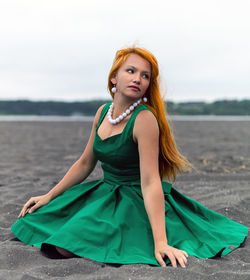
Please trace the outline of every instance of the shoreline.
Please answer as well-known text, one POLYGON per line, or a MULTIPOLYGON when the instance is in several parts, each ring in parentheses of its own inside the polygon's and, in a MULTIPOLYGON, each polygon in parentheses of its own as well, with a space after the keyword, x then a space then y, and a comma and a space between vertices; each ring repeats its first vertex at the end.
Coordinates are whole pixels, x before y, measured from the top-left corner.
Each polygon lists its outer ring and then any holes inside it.
MULTIPOLYGON (((87 122, 91 121, 91 123, 94 119, 94 116, 63 116, 41 115, 0 115, 0 122, 56 122, 87 122)), ((171 121, 190 121, 188 122, 197 121, 202 121, 207 122, 211 121, 213 122, 217 121, 234 122, 250 122, 250 116, 244 116, 224 115, 226 116, 220 115, 169 115, 168 114, 167 119, 171 121)))

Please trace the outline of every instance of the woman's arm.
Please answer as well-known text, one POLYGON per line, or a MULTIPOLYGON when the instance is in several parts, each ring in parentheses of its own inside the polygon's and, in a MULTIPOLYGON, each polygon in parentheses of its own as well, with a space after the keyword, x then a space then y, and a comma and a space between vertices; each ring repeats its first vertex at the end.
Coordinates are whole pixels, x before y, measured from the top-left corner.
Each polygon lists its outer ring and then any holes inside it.
POLYGON ((95 116, 89 140, 84 151, 81 156, 71 167, 60 182, 52 189, 48 192, 48 194, 52 199, 56 197, 61 194, 69 188, 75 185, 80 183, 89 176, 89 175, 93 170, 97 162, 97 160, 93 152, 93 144, 95 136, 95 132, 100 116, 100 114, 104 105, 102 105, 98 110, 95 116))
POLYGON ((155 118, 150 111, 145 110, 140 112, 140 113, 136 119, 134 129, 134 137, 138 144, 138 147, 140 159, 141 185, 142 192, 146 209, 148 214, 152 229, 154 240, 155 243, 160 242, 167 242, 167 239, 165 227, 165 209, 164 196, 161 183, 159 172, 159 165, 158 161, 159 149, 159 130, 157 122, 155 118))
POLYGON ((156 258, 160 265, 165 266, 165 262, 163 260, 164 255, 168 256, 173 266, 176 267, 176 258, 182 266, 185 267, 187 253, 181 250, 179 250, 168 245, 166 232, 165 217, 165 204, 159 170, 159 129, 157 121, 153 114, 147 110, 143 110, 137 116, 134 127, 134 140, 138 143, 138 147, 140 159, 141 187, 144 200, 145 208, 147 212, 151 226, 154 240, 156 258))
POLYGON ((71 167, 59 183, 55 186, 46 194, 42 196, 35 197, 31 197, 25 204, 18 217, 24 217, 27 212, 32 213, 38 208, 46 204, 50 201, 64 192, 71 187, 82 182, 83 180, 87 178, 94 168, 97 162, 97 160, 93 152, 93 144, 95 135, 95 131, 100 117, 100 114, 104 105, 102 105, 98 110, 95 116, 89 140, 84 151, 81 156, 71 167))

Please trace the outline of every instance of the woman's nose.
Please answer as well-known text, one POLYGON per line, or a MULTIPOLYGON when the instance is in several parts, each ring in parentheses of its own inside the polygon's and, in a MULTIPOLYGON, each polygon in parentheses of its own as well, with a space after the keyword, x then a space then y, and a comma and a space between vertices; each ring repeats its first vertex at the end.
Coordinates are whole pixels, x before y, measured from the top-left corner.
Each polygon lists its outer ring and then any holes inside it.
POLYGON ((137 84, 140 84, 141 80, 141 78, 139 74, 135 74, 134 79, 133 81, 137 84))

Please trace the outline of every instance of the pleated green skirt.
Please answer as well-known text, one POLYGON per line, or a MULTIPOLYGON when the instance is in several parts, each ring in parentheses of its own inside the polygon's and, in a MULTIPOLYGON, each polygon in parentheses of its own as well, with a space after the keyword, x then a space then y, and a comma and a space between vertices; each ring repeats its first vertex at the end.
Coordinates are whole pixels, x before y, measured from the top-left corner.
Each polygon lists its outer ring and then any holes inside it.
MULTIPOLYGON (((81 257, 86 257, 99 262, 127 264, 136 263, 144 263, 159 266, 154 254, 154 242, 151 228, 145 208, 140 185, 133 183, 126 185, 113 184, 104 180, 97 180, 76 185, 69 189, 46 205, 18 220, 12 225, 11 230, 17 238, 28 245, 41 247, 45 244, 55 245, 66 249, 81 257)), ((162 182, 165 199, 165 211, 166 231, 169 245, 184 250, 190 255, 200 258, 210 258, 217 255, 224 256, 242 244, 248 233, 248 227, 233 221, 222 215, 208 209, 196 201, 185 196, 172 187, 170 183, 162 182)), ((165 263, 171 263, 167 258, 165 263)))

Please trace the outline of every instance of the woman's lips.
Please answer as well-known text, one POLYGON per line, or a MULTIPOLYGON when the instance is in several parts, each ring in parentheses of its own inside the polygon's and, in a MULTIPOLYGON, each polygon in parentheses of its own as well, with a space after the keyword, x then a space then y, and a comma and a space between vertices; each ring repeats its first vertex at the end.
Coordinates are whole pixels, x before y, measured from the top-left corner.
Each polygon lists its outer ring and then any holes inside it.
POLYGON ((135 90, 140 91, 140 88, 139 88, 135 86, 129 86, 129 88, 131 88, 135 90))

